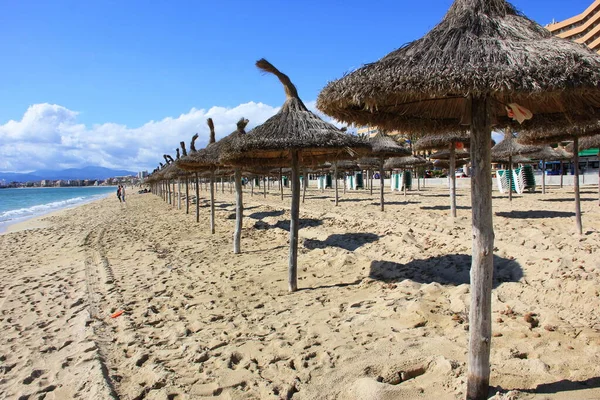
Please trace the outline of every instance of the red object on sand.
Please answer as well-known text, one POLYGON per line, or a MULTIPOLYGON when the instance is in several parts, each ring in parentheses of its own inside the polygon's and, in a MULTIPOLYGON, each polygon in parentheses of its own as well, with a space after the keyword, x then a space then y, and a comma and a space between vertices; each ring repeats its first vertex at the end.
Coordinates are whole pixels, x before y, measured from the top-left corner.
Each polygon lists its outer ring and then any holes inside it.
POLYGON ((114 313, 109 317, 113 318, 116 318, 123 314, 123 310, 120 310, 114 313))

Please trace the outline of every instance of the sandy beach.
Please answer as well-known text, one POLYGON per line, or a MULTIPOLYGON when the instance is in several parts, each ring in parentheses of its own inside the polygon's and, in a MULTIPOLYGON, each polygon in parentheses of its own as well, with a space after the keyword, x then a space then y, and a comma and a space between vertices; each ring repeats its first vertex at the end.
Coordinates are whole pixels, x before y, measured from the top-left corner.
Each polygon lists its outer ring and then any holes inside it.
MULTIPOLYGON (((200 223, 195 222, 194 208, 177 210, 155 195, 129 192, 126 207, 112 197, 13 226, 0 239, 0 398, 13 399, 343 399, 464 399, 466 369, 471 239, 469 188, 458 188, 458 219, 450 219, 447 189, 440 187, 386 194, 386 212, 379 212, 376 191, 372 197, 365 191, 342 194, 339 208, 333 205, 333 193, 310 188, 300 212, 299 292, 287 293, 288 238, 290 193, 286 190, 283 202, 274 188, 267 195, 244 193, 245 213, 241 255, 232 254, 232 238, 235 214, 234 195, 218 187, 216 235, 209 234, 207 192, 202 190, 200 223)), ((547 194, 516 194, 511 204, 505 195, 494 192, 495 261, 491 384, 502 399, 599 399, 600 395, 600 211, 596 187, 582 187, 583 237, 575 234, 573 189, 550 187, 547 194)))

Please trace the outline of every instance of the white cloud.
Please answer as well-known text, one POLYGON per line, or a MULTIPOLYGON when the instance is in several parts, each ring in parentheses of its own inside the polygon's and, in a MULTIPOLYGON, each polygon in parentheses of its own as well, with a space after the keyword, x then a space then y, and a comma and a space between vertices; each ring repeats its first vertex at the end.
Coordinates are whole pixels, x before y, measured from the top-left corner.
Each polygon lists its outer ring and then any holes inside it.
POLYGON ((214 120, 217 139, 227 135, 236 129, 236 122, 242 117, 250 119, 248 130, 263 122, 278 111, 278 108, 261 103, 249 102, 232 108, 222 107, 213 107, 207 110, 193 108, 188 112, 175 117, 168 117, 158 121, 150 121, 139 127, 130 128, 124 125, 109 122, 89 127, 77 122, 78 113, 62 106, 44 103, 30 106, 26 111, 20 121, 10 121, 0 126, 0 171, 10 171, 23 172, 47 168, 56 169, 94 165, 112 168, 121 168, 134 171, 155 168, 165 153, 174 155, 180 141, 185 141, 189 151, 189 142, 194 133, 199 133, 196 148, 204 148, 208 141, 209 131, 205 121, 209 116, 214 120))

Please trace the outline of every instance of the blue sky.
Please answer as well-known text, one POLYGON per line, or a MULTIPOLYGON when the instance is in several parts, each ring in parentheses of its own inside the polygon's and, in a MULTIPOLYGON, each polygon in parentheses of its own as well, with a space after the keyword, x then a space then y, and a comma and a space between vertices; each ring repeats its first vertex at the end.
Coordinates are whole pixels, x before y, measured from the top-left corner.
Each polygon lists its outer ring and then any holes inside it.
MULTIPOLYGON (((260 74, 253 65, 256 59, 265 57, 292 78, 304 100, 311 103, 326 83, 367 62, 374 61, 405 43, 421 36, 440 21, 452 0, 382 1, 312 1, 149 1, 54 1, 0 0, 0 55, 0 136, 7 126, 21 131, 12 134, 11 146, 0 151, 0 170, 25 170, 27 165, 8 160, 13 152, 30 150, 40 138, 33 138, 38 125, 56 142, 51 130, 81 130, 78 138, 63 138, 51 157, 39 150, 40 163, 31 163, 32 168, 43 168, 57 157, 66 155, 64 166, 74 166, 87 162, 84 153, 73 154, 87 144, 101 147, 96 126, 109 137, 119 138, 125 131, 138 130, 137 134, 144 134, 144 126, 152 126, 154 131, 170 128, 168 122, 193 114, 203 121, 207 115, 233 114, 241 106, 259 107, 256 122, 275 110, 283 102, 283 90, 275 79, 260 74), (107 134, 111 126, 120 128, 107 134)), ((527 15, 542 24, 567 18, 585 10, 592 0, 520 0, 512 2, 527 15)), ((106 166, 147 168, 152 151, 157 151, 156 160, 168 149, 148 148, 146 155, 127 160, 126 149, 113 143, 119 151, 107 150, 107 155, 93 160, 106 166)), ((167 135, 174 146, 201 128, 198 121, 177 128, 187 132, 184 137, 167 135)), ((240 115, 229 115, 222 127, 224 136, 240 115)))

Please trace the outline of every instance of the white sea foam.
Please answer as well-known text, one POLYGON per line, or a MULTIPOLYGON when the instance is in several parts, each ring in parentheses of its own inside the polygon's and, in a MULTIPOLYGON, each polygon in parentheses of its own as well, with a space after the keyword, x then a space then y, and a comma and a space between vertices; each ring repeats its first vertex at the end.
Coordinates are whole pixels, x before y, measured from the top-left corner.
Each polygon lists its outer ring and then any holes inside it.
POLYGON ((10 223, 25 219, 36 217, 59 210, 79 205, 93 201, 108 196, 105 194, 101 195, 97 195, 86 197, 76 197, 60 201, 51 202, 46 204, 36 205, 30 207, 11 210, 3 212, 0 212, 0 224, 10 223))

